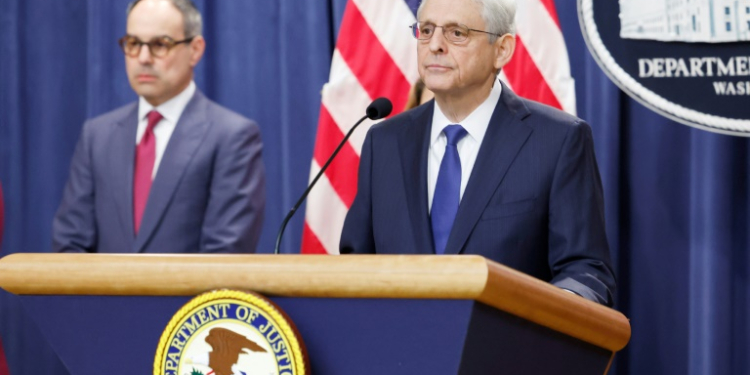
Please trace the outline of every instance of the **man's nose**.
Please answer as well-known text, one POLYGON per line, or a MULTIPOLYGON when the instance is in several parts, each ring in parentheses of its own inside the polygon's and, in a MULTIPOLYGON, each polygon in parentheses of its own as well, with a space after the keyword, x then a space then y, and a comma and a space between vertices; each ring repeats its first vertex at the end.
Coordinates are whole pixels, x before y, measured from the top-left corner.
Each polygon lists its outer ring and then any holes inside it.
POLYGON ((142 44, 139 51, 138 58, 139 62, 143 64, 151 64, 153 61, 153 57, 147 44, 142 44))
POLYGON ((441 53, 445 52, 446 48, 446 40, 443 34, 443 27, 435 27, 433 34, 429 41, 429 48, 431 52, 436 53, 441 53))

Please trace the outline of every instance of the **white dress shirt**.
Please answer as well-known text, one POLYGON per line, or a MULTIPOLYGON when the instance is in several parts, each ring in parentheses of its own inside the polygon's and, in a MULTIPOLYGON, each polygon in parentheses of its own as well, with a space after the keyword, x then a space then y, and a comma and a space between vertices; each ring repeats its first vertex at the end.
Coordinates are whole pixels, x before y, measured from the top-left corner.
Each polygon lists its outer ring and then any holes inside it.
POLYGON ((137 146, 144 134, 148 125, 147 114, 153 109, 157 110, 164 118, 154 127, 153 131, 156 142, 156 152, 154 165, 152 173, 152 180, 156 175, 160 163, 169 141, 184 110, 190 100, 193 96, 196 90, 196 84, 192 80, 187 88, 178 95, 156 107, 154 107, 142 97, 139 98, 138 115, 139 119, 135 141, 137 146))
MULTIPOLYGON (((460 197, 462 198, 477 157, 479 149, 502 91, 502 85, 496 81, 488 98, 459 124, 468 132, 457 144, 457 148, 461 163, 461 176, 460 197)), ((445 151, 447 140, 443 130, 446 126, 454 124, 444 114, 435 101, 428 156, 428 176, 427 180, 428 188, 428 205, 430 213, 441 162, 445 151)))

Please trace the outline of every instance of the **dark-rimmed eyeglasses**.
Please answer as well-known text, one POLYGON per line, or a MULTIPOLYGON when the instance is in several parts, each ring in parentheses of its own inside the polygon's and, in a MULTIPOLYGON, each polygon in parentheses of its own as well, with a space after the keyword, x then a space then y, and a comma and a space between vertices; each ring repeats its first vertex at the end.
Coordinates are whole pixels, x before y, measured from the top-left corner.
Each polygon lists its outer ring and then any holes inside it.
POLYGON ((449 41, 455 43, 460 43, 465 41, 468 39, 470 32, 477 32, 492 35, 499 37, 501 35, 481 30, 473 29, 461 24, 449 24, 440 26, 430 23, 423 23, 417 22, 410 26, 412 30, 412 35, 417 39, 422 41, 431 39, 437 28, 443 28, 443 36, 449 41))
POLYGON ((186 38, 185 40, 176 41, 167 36, 158 37, 146 42, 142 41, 136 37, 127 35, 119 39, 118 43, 126 55, 132 57, 136 57, 140 54, 141 46, 145 45, 148 46, 149 51, 152 56, 160 58, 166 56, 171 49, 180 44, 185 43, 190 43, 195 37, 186 38))

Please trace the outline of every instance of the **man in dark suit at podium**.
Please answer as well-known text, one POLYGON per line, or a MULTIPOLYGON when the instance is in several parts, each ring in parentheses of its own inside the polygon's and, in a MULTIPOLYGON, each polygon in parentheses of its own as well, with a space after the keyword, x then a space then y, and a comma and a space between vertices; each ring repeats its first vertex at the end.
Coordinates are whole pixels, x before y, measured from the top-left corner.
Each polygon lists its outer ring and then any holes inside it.
POLYGON ((418 41, 418 63, 420 75, 428 88, 435 93, 435 100, 372 127, 366 136, 361 155, 357 195, 345 221, 340 246, 341 253, 418 254, 477 254, 511 267, 599 303, 612 305, 615 285, 605 233, 602 187, 594 154, 591 129, 584 121, 560 111, 519 97, 496 79, 500 69, 511 59, 515 46, 514 30, 515 4, 512 0, 425 0, 420 6, 413 32, 418 41))
POLYGON ((197 89, 193 79, 193 70, 205 51, 200 14, 191 0, 143 0, 133 2, 128 9, 127 34, 119 41, 124 53, 129 82, 140 100, 86 122, 72 160, 69 180, 53 225, 53 250, 65 252, 136 253, 254 252, 260 235, 265 201, 265 180, 261 154, 262 147, 258 125, 253 122, 209 100, 197 89))

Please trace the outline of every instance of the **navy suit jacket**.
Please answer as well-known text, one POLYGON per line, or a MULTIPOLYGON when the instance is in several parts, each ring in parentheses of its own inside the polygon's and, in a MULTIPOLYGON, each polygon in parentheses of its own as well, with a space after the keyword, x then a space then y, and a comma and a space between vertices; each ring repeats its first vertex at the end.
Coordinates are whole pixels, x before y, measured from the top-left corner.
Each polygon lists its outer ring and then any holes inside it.
POLYGON ((70 174, 61 204, 53 221, 53 249, 60 252, 137 253, 254 252, 260 235, 265 205, 265 173, 261 158, 262 147, 259 128, 255 123, 214 103, 197 90, 181 115, 167 146, 152 184, 138 235, 134 235, 133 204, 133 180, 138 104, 133 103, 90 120, 85 123, 71 163, 70 174))
POLYGON ((0 183, 0 245, 2 245, 3 232, 4 226, 4 206, 2 189, 2 185, 0 183))
MULTIPOLYGON (((446 247, 446 254, 477 254, 607 305, 611 305, 615 284, 605 232, 603 197, 600 178, 595 158, 590 127, 582 120, 550 107, 518 97, 506 85, 496 106, 459 207, 446 247)), ((427 194, 427 161, 434 100, 372 127, 366 137, 361 154, 357 194, 345 221, 340 244, 341 253, 434 254, 427 194)))

